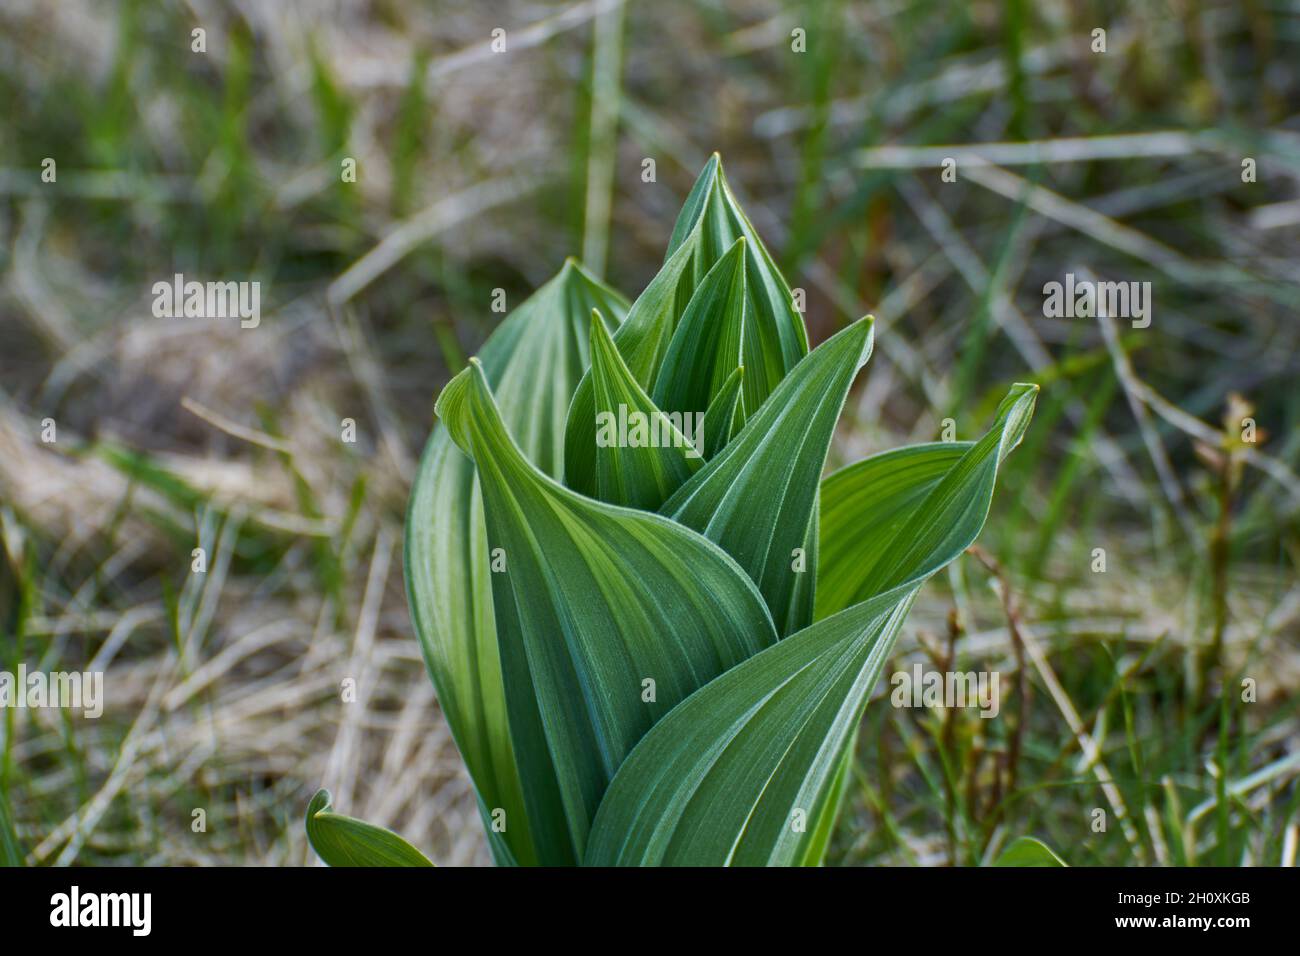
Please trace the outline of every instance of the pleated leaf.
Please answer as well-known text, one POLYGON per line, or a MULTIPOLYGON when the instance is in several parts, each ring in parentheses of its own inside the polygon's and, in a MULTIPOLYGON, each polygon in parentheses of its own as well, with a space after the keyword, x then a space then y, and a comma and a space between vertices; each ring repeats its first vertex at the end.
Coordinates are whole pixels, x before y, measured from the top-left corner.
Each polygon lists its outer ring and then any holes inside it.
MULTIPOLYGON (((412 489, 405 529, 406 584, 413 622, 443 712, 473 780, 485 818, 495 809, 505 810, 507 825, 504 833, 489 832, 498 863, 538 864, 552 861, 525 802, 517 754, 522 751, 534 765, 530 773, 533 806, 558 805, 558 784, 545 781, 548 758, 536 708, 510 725, 505 700, 490 579, 487 540, 479 486, 473 463, 452 443, 445 428, 435 427, 425 450, 412 489)), ((562 459, 562 435, 570 397, 589 362, 588 336, 593 308, 613 324, 626 315, 627 301, 569 260, 558 275, 512 312, 484 345, 480 355, 484 371, 495 389, 503 420, 521 449, 542 471, 558 478, 562 459)), ((551 828, 550 845, 566 856, 570 853, 563 825, 551 828)))
POLYGON ((811 626, 746 661, 686 700, 647 735, 615 778, 596 817, 585 862, 589 865, 791 865, 802 860, 808 831, 818 831, 811 814, 844 764, 840 756, 860 716, 861 706, 887 656, 915 591, 881 597, 811 626))
POLYGON ((821 482, 820 539, 815 618, 822 619, 865 598, 866 584, 864 573, 933 489, 971 446, 970 442, 913 445, 874 455, 834 472, 821 482))
POLYGON ((1000 461, 1018 442, 1031 416, 1037 387, 1016 385, 1000 407, 996 427, 967 449, 897 531, 885 554, 864 576, 880 588, 873 596, 818 622, 750 658, 688 698, 648 733, 616 774, 596 817, 585 861, 592 865, 791 865, 820 857, 814 848, 829 828, 837 779, 843 771, 846 748, 908 610, 924 580, 959 555, 978 535, 987 514, 1000 461))
POLYGON ((713 267, 696 288, 678 324, 657 375, 651 395, 660 407, 674 411, 705 412, 742 361, 746 298, 745 265, 745 240, 741 237, 713 267))
POLYGON ((597 432, 596 464, 597 496, 603 501, 652 511, 703 465, 704 435, 700 419, 692 413, 671 415, 664 413, 636 382, 597 313, 592 319, 592 379, 597 432))
MULTIPOLYGON (((683 308, 678 306, 679 286, 689 283, 688 290, 694 287, 690 271, 691 249, 686 249, 666 262, 628 311, 627 316, 613 336, 618 351, 637 384, 649 392, 671 341, 683 308)), ((596 410, 593 383, 589 372, 578 383, 567 413, 564 448, 564 482, 571 488, 589 496, 597 495, 596 462, 596 410)))
POLYGON ((738 366, 723 383, 705 412, 704 427, 704 451, 706 460, 714 457, 743 426, 743 410, 740 405, 740 396, 743 379, 743 366, 738 366))
POLYGON ((666 257, 669 262, 683 249, 691 250, 695 286, 741 237, 746 241, 746 289, 747 307, 742 364, 747 368, 744 384, 744 407, 748 415, 758 408, 789 371, 808 353, 808 339, 801 314, 794 308, 792 292, 734 195, 726 179, 719 156, 715 152, 699 176, 676 221, 666 257))
POLYGON ((763 407, 747 421, 742 431, 667 501, 660 512, 714 540, 743 566, 758 586, 782 635, 793 633, 811 622, 818 550, 816 545, 818 483, 833 432, 850 385, 872 347, 872 320, 866 317, 826 341, 794 368, 763 407))
MULTIPOLYGON (((801 315, 794 307, 792 293, 725 180, 717 154, 708 161, 678 217, 663 266, 635 303, 614 339, 632 374, 647 393, 657 398, 656 383, 672 339, 697 290, 711 271, 743 240, 745 300, 740 363, 746 368, 739 405, 742 418, 754 413, 785 375, 808 353, 807 335, 801 315)), ((565 484, 587 495, 596 494, 594 414, 590 380, 583 380, 574 395, 568 421, 565 450, 565 484)), ((737 363, 727 365, 708 355, 708 366, 723 369, 723 381, 737 363)), ((717 323, 725 322, 726 311, 706 317, 717 323)), ((710 337, 722 348, 728 344, 727 336, 710 337)), ((710 395, 719 380, 709 378, 710 395)))
MULTIPOLYGON (((614 506, 579 495, 538 471, 517 449, 503 426, 481 365, 474 361, 443 390, 436 410, 456 441, 476 462, 483 491, 489 546, 501 560, 492 581, 508 707, 523 706, 537 707, 555 772, 574 862, 582 859, 592 819, 608 784, 633 747, 655 723, 691 693, 776 641, 776 633, 761 596, 742 569, 722 550, 703 537, 658 515, 614 506)), ((525 797, 532 783, 524 773, 525 797)))
POLYGON ((973 540, 972 529, 983 524, 991 498, 997 463, 1019 444, 1033 411, 1038 386, 1017 383, 998 406, 998 426, 977 443, 927 444, 902 448, 862 460, 829 476, 823 483, 823 493, 817 607, 819 619, 892 586, 915 569, 920 555, 945 555, 960 542, 973 540), (989 461, 989 447, 996 447, 998 462, 989 461))
POLYGON ((333 811, 330 793, 323 789, 318 791, 310 801, 306 816, 306 830, 309 842, 319 857, 331 867, 433 867, 433 863, 401 837, 391 831, 333 811))

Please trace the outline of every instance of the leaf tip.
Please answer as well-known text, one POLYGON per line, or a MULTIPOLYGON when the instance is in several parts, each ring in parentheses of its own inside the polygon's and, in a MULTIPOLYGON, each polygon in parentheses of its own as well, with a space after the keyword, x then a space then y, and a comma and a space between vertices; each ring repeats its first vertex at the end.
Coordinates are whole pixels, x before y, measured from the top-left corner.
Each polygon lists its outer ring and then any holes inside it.
POLYGON ((874 331, 875 317, 868 313, 856 321, 845 330, 845 334, 851 334, 853 338, 860 340, 860 350, 857 361, 855 371, 860 370, 869 359, 874 347, 874 331))
POLYGON ((308 821, 314 820, 318 814, 329 811, 332 801, 332 796, 327 789, 320 788, 313 796, 309 802, 307 810, 307 817, 308 821))
POLYGON ((1014 383, 1000 404, 997 414, 998 420, 1002 422, 1002 449, 999 459, 1003 459, 1020 444, 1031 420, 1040 388, 1037 383, 1014 383))
POLYGON ((472 456, 466 422, 466 407, 473 394, 487 395, 491 406, 491 390, 482 364, 478 357, 471 357, 467 366, 446 384, 435 403, 434 410, 436 415, 448 429, 452 438, 461 449, 472 456))
POLYGON ((591 312, 591 324, 589 338, 593 348, 607 349, 613 347, 613 340, 607 328, 603 317, 599 309, 593 308, 591 312))

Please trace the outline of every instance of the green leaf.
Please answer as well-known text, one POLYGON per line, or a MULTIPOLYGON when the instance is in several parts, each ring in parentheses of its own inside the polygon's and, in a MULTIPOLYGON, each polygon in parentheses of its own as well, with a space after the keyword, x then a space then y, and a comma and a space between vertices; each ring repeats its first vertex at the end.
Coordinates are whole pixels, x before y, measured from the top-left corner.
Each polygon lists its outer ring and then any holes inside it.
POLYGON ((808 816, 812 829, 796 862, 800 866, 819 866, 823 863, 840 809, 847 791, 847 783, 852 774, 855 759, 857 732, 856 729, 846 743, 838 760, 838 768, 829 785, 822 790, 818 803, 808 816))
POLYGON ((915 593, 915 587, 903 593, 892 592, 813 625, 738 665, 686 700, 655 727, 634 750, 614 780, 597 815, 585 861, 589 865, 792 865, 806 857, 806 840, 820 828, 810 811, 831 801, 826 796, 843 765, 842 754, 915 593))
POLYGON ((908 610, 924 580, 962 553, 982 529, 1001 460, 1019 440, 1032 413, 1036 386, 1015 386, 1000 408, 999 421, 985 437, 968 448, 897 531, 889 545, 890 559, 876 562, 864 577, 880 589, 867 599, 818 622, 750 658, 695 693, 652 728, 620 768, 596 816, 585 861, 589 864, 792 864, 815 859, 837 802, 835 791, 850 739, 908 610))
POLYGON ((781 380, 808 352, 808 339, 801 314, 794 308, 792 292, 734 195, 726 179, 719 156, 715 152, 699 176, 678 217, 669 243, 667 261, 684 249, 692 250, 693 288, 740 239, 746 240, 746 294, 747 302, 743 358, 746 374, 744 382, 744 406, 747 415, 758 409, 781 380))
POLYGON ((676 411, 705 412, 741 362, 745 319, 745 240, 741 237, 714 266, 696 288, 678 324, 660 368, 651 395, 660 407, 676 411))
POLYGON ((850 384, 872 349, 872 320, 868 317, 845 329, 818 347, 782 381, 767 403, 747 421, 742 431, 671 497, 660 512, 715 541, 741 564, 758 586, 782 635, 792 633, 810 623, 817 561, 816 526, 818 483, 833 432, 850 384), (803 571, 795 571, 796 549, 803 549, 803 571))
MULTIPOLYGON (((494 855, 499 863, 539 864, 551 861, 546 845, 539 845, 525 800, 516 754, 522 752, 531 763, 532 806, 558 805, 558 783, 545 783, 546 748, 535 706, 530 720, 519 705, 514 725, 509 722, 500 665, 481 494, 473 463, 451 441, 444 427, 433 429, 412 488, 405 529, 406 584, 413 622, 441 707, 474 782, 485 816, 498 807, 507 813, 507 830, 493 841, 494 855)), ((593 308, 614 322, 626 315, 626 301, 570 260, 557 276, 512 312, 487 341, 480 354, 484 370, 495 388, 502 417, 524 453, 547 474, 559 477, 562 437, 569 399, 589 361, 588 336, 593 308)))
POLYGON ((591 338, 593 359, 592 379, 598 432, 596 456, 597 494, 600 500, 645 510, 656 510, 664 500, 703 465, 704 433, 697 416, 665 413, 644 391, 628 369, 597 313, 593 315, 591 338), (619 439, 637 438, 635 445, 619 439))
MULTIPOLYGON (((808 353, 807 334, 786 282, 733 195, 716 154, 708 161, 677 219, 664 264, 628 313, 628 317, 613 337, 636 381, 658 400, 656 382, 677 329, 699 287, 719 262, 731 254, 743 259, 745 299, 740 363, 747 368, 742 383, 741 415, 746 417, 758 409, 785 375, 808 353), (735 250, 743 238, 743 253, 735 250)), ((564 482, 570 487, 586 495, 596 495, 594 410, 590 379, 583 379, 573 397, 566 432, 564 482)), ((701 304, 699 317, 703 325, 724 320, 725 315, 713 315, 701 304)), ((707 363, 729 375, 736 363, 728 364, 710 354, 707 363)), ((720 349, 728 344, 728 335, 709 335, 720 349)), ((720 380, 710 379, 710 394, 720 380)))
POLYGON ((313 849, 324 862, 333 867, 430 867, 435 865, 397 834, 391 831, 333 811, 329 792, 321 788, 314 796, 308 806, 305 823, 308 839, 313 849))
MULTIPOLYGON (((481 365, 476 360, 445 387, 436 408, 456 442, 475 459, 483 492, 489 545, 503 561, 492 582, 508 707, 525 707, 538 709, 559 786, 563 812, 554 820, 567 827, 573 861, 582 859, 592 818, 610 780, 631 750, 654 723, 695 690, 777 640, 761 595, 735 561, 707 539, 662 517, 585 498, 543 474, 522 455, 504 428, 481 365)), ((525 797, 533 791, 525 768, 525 797)))
POLYGON ((815 618, 821 619, 863 600, 868 586, 862 573, 888 545, 929 494, 971 446, 971 442, 924 444, 904 447, 875 455, 836 471, 821 482, 820 534, 815 618))
POLYGON ((1061 858, 1044 843, 1034 838, 1022 836, 1014 841, 1003 851, 992 865, 996 867, 1064 867, 1069 866, 1061 858))
POLYGON ((998 425, 975 444, 958 443, 912 446, 869 458, 833 474, 824 481, 817 605, 818 619, 890 587, 913 573, 931 573, 948 560, 959 543, 973 541, 987 516, 998 464, 1018 445, 1031 418, 1038 389, 1034 384, 1015 384, 998 408, 998 425))
POLYGON ((743 425, 743 410, 739 402, 744 369, 739 365, 725 380, 705 412, 704 427, 704 453, 706 459, 710 459, 727 444, 743 425))
MULTIPOLYGON (((691 249, 684 249, 680 254, 669 259, 630 308, 625 319, 613 336, 618 351, 635 381, 645 390, 649 390, 670 344, 681 312, 678 305, 679 285, 690 282, 691 249)), ((596 411, 593 384, 590 373, 582 377, 573 393, 567 416, 565 435, 563 480, 572 489, 590 496, 596 495, 596 411)))

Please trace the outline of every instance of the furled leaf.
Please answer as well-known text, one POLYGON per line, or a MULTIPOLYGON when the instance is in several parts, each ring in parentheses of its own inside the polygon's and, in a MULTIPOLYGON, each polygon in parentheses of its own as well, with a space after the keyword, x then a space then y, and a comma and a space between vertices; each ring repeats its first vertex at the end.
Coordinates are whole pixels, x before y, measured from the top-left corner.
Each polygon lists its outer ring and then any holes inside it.
MULTIPOLYGON (((670 257, 632 306, 612 338, 632 377, 648 393, 672 339, 681 311, 678 305, 679 285, 693 282, 690 271, 691 249, 683 249, 679 255, 670 257)), ((596 411, 592 380, 590 372, 582 377, 573 393, 568 411, 565 431, 563 480, 570 488, 590 496, 596 496, 596 411)))
POLYGON ((808 340, 801 314, 795 309, 790 289, 734 195, 726 179, 719 156, 715 152, 699 176, 676 221, 666 257, 669 262, 682 249, 692 250, 693 288, 741 237, 746 241, 746 291, 747 305, 742 364, 746 367, 743 404, 748 415, 758 408, 781 380, 808 352, 808 340))
POLYGON ((743 366, 738 366, 723 383, 705 412, 704 427, 704 452, 706 460, 717 454, 743 425, 743 411, 739 402, 743 377, 743 366))
MULTIPOLYGON (((443 711, 478 792, 484 814, 500 808, 507 814, 506 832, 493 835, 493 851, 499 863, 550 863, 545 844, 534 837, 534 822, 526 808, 516 753, 528 753, 533 805, 558 802, 558 784, 546 780, 548 759, 535 707, 529 720, 520 704, 514 726, 508 723, 497 641, 486 534, 479 487, 473 463, 456 448, 443 427, 434 428, 413 485, 405 528, 406 585, 414 626, 443 711)), ((545 473, 558 477, 562 460, 562 437, 568 402, 589 361, 588 336, 593 308, 614 323, 626 314, 627 302, 570 260, 557 276, 511 313, 485 344, 480 354, 484 370, 495 389, 503 420, 524 453, 545 473)), ((552 845, 569 846, 562 825, 552 845)))
POLYGON ((745 240, 741 237, 712 268, 696 288, 678 324, 657 375, 651 395, 661 408, 704 413, 742 361, 742 345, 745 321, 745 240))
MULTIPOLYGON (((808 353, 808 343, 802 317, 794 307, 791 291, 731 191, 716 154, 708 161, 677 219, 663 266, 635 303, 613 338, 635 379, 651 396, 657 396, 656 383, 670 344, 695 292, 716 265, 734 251, 738 241, 743 239, 745 298, 741 360, 746 369, 739 406, 742 418, 754 413, 788 371, 808 353)), ((567 423, 564 482, 574 489, 588 495, 596 494, 594 413, 590 380, 585 379, 575 392, 567 423)), ((724 367, 710 356, 710 366, 724 367)), ((718 337, 718 345, 726 345, 726 337, 718 337)), ((729 375, 733 365, 724 368, 724 375, 729 375)), ((716 380, 710 379, 711 395, 716 380)))
POLYGON ((322 789, 315 794, 309 804, 306 816, 306 829, 309 842, 316 853, 324 862, 333 867, 430 867, 434 865, 427 858, 398 835, 391 831, 333 811, 329 791, 322 789))
POLYGON ((853 378, 871 352, 872 320, 866 317, 824 342, 782 381, 767 403, 747 421, 742 431, 669 499, 660 512, 712 539, 737 560, 757 583, 782 634, 793 633, 810 623, 817 557, 815 538, 818 483, 838 416, 853 378), (795 549, 803 549, 802 562, 795 549))
MULTIPOLYGON (((741 568, 725 552, 703 537, 658 515, 614 506, 581 496, 544 475, 521 454, 504 428, 482 368, 475 360, 442 391, 436 410, 458 444, 475 459, 483 492, 489 545, 503 562, 492 580, 507 703, 512 709, 537 707, 555 769, 574 862, 582 859, 591 822, 604 791, 629 752, 655 722, 695 690, 776 641, 776 633, 760 594, 741 568)), ((525 771, 525 799, 532 796, 525 771)))
POLYGON ((1064 867, 1068 865, 1043 842, 1031 837, 1022 836, 1011 843, 999 856, 992 865, 996 867, 1064 867))
POLYGON ((595 413, 598 428, 596 457, 597 495, 603 501, 646 510, 656 510, 666 498, 703 465, 704 434, 698 418, 678 412, 671 418, 647 395, 632 375, 597 313, 592 321, 592 377, 595 413))
POLYGON ((1001 406, 996 427, 966 451, 897 530, 884 560, 877 560, 863 578, 879 589, 870 597, 816 623, 752 657, 695 693, 651 729, 619 770, 596 816, 586 857, 588 864, 790 864, 811 859, 835 805, 834 790, 851 736, 907 611, 924 581, 967 548, 983 527, 1001 459, 1020 439, 1032 413, 1036 386, 1015 386, 1001 406))

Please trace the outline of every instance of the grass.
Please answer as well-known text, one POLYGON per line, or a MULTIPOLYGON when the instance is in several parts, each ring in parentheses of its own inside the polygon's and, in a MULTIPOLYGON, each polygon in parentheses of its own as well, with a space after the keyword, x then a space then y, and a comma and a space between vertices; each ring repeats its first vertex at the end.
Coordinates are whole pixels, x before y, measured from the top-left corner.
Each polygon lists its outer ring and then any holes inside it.
POLYGON ((879 686, 830 858, 840 864, 978 864, 1022 833, 1042 837, 1074 864, 1294 862, 1300 817, 1299 589, 1296 227, 1298 18, 1287 7, 1198 2, 1178 8, 913 2, 886 9, 821 0, 797 15, 769 2, 683 4, 668 32, 635 7, 592 29, 602 5, 506 4, 488 18, 474 3, 390 4, 371 20, 351 8, 326 21, 292 6, 217 5, 204 56, 190 53, 191 8, 121 1, 64 13, 11 8, 0 19, 0 323, 0 661, 52 669, 106 668, 109 706, 99 722, 54 712, 5 711, 0 749, 0 846, 7 802, 20 851, 32 862, 305 863, 300 808, 324 785, 341 811, 396 829, 439 862, 485 862, 475 806, 413 641, 395 558, 406 494, 436 393, 494 326, 493 289, 515 306, 576 248, 603 259, 606 278, 631 295, 655 272, 676 204, 709 153, 719 149, 755 223, 806 300, 814 342, 869 310, 877 315, 877 356, 849 403, 834 460, 937 435, 944 416, 969 438, 1013 380, 1044 385, 1033 429, 1012 459, 976 556, 922 593, 894 665, 946 661, 1003 675, 1003 718, 891 708, 879 686), (263 280, 263 334, 149 315, 148 287, 171 274, 263 280), (1102 278, 1153 282, 1155 318, 1149 330, 1041 316, 1042 284, 1086 268, 1102 278), (1244 449, 1223 442, 1230 392, 1244 394, 1267 438, 1244 449), (969 144, 1026 141, 1053 152, 976 168, 969 144), (958 156, 958 182, 944 184, 924 147, 958 156), (511 53, 490 60, 485 41, 494 26, 508 29, 511 53), (359 679, 359 707, 339 704, 344 678, 359 679), (195 546, 206 547, 209 572, 189 574, 195 546), (39 182, 42 158, 57 159, 57 184, 39 182), (1108 29, 1105 55, 1087 48, 1096 25, 1108 29), (1242 157, 1258 159, 1258 182, 1241 182, 1242 157), (357 159, 358 183, 340 183, 340 162, 357 159), (358 422, 357 445, 338 441, 345 417, 358 422), (808 53, 790 51, 793 27, 807 29, 808 53), (43 418, 57 420, 58 442, 40 442, 43 418), (657 182, 640 181, 643 158, 656 159, 657 182), (1175 140, 1102 138, 1173 131, 1175 140), (1106 549, 1107 572, 1091 571, 1094 548, 1106 549), (1241 701, 1241 679, 1256 681, 1256 701, 1241 701))

